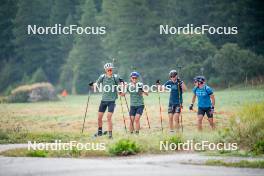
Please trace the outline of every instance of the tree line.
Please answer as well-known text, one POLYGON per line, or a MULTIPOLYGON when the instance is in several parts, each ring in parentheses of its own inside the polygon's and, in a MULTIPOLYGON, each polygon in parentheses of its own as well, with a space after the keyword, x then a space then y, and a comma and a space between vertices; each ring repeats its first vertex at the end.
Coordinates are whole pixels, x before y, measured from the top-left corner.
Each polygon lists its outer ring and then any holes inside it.
POLYGON ((126 79, 131 71, 136 70, 140 72, 144 83, 153 84, 156 79, 167 80, 169 70, 182 66, 180 77, 190 84, 194 75, 203 74, 209 83, 215 86, 224 87, 237 84, 242 84, 252 79, 262 79, 264 74, 264 59, 263 55, 264 37, 263 25, 264 21, 263 1, 259 0, 210 0, 189 0, 185 1, 179 0, 45 0, 2 0, 0 7, 0 92, 7 92, 19 85, 43 81, 48 81, 55 85, 59 90, 65 89, 73 93, 86 93, 88 82, 93 81, 103 72, 103 63, 112 61, 112 58, 116 58, 116 72, 126 79), (65 27, 74 24, 81 26, 106 26, 106 35, 50 35, 27 35, 27 27, 28 25, 51 26, 58 23, 65 27), (208 34, 200 35, 159 35, 159 25, 184 26, 192 23, 194 27, 206 24, 212 26, 238 26, 238 35, 212 35, 208 34))

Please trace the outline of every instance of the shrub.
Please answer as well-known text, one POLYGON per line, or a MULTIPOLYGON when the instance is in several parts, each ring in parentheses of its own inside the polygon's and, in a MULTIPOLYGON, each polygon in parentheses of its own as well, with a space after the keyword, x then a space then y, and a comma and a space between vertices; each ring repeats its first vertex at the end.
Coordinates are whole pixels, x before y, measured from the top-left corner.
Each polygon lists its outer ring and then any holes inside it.
POLYGON ((33 151, 29 151, 27 154, 27 156, 32 157, 47 157, 48 152, 43 150, 31 150, 33 151))
POLYGON ((264 154, 264 140, 262 140, 257 142, 256 142, 253 148, 253 152, 256 154, 264 154))
POLYGON ((138 153, 139 151, 140 153, 140 148, 138 146, 135 141, 132 141, 128 139, 122 139, 120 140, 116 143, 112 145, 109 149, 109 153, 113 155, 123 156, 134 155, 138 153))
POLYGON ((11 95, 8 98, 8 102, 12 103, 29 102, 43 101, 50 100, 57 100, 57 98, 54 87, 49 83, 37 83, 30 85, 26 85, 20 86, 15 89, 11 91, 11 95))
POLYGON ((221 137, 226 138, 222 140, 228 139, 228 141, 234 141, 239 143, 240 147, 243 147, 252 150, 257 147, 257 148, 261 148, 261 145, 263 148, 264 130, 264 101, 263 103, 253 104, 248 105, 243 107, 240 112, 231 117, 229 124, 228 130, 226 129, 225 129, 224 135, 221 137))
POLYGON ((179 145, 177 144, 182 143, 182 139, 181 136, 174 136, 170 138, 169 137, 168 141, 170 144, 173 143, 179 145))
POLYGON ((163 142, 163 143, 174 144, 175 144, 175 147, 177 148, 175 148, 177 151, 179 146, 178 145, 179 143, 183 143, 182 137, 178 135, 177 136, 173 136, 169 138, 166 138, 163 142))
POLYGON ((6 132, 5 132, 1 130, 0 131, 0 140, 5 140, 9 139, 9 137, 6 132))

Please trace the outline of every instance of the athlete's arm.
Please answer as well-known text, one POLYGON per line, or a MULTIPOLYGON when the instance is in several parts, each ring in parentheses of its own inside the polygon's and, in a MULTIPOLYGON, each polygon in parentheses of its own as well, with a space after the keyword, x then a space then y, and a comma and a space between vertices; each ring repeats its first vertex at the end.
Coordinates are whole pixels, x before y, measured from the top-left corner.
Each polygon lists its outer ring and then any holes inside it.
POLYGON ((162 86, 160 80, 157 80, 156 83, 156 87, 158 92, 162 92, 162 86))
POLYGON ((189 110, 193 110, 193 106, 196 99, 196 94, 193 94, 192 101, 191 105, 189 106, 189 110))
POLYGON ((148 92, 147 92, 143 90, 142 93, 144 95, 148 96, 148 92))
POLYGON ((97 79, 95 83, 93 83, 93 86, 99 85, 99 84, 103 83, 103 78, 104 80, 105 75, 100 75, 98 79, 97 79))
POLYGON ((182 90, 184 93, 187 89, 187 87, 183 81, 182 83, 182 90))
POLYGON ((210 97, 212 104, 213 108, 215 105, 215 98, 214 94, 211 94, 210 97))
POLYGON ((119 79, 120 82, 119 83, 120 88, 119 86, 118 90, 120 96, 125 96, 128 91, 129 91, 128 86, 126 83, 127 82, 125 82, 121 79, 119 79))
POLYGON ((194 93, 192 99, 192 104, 194 104, 196 99, 196 95, 194 93))
POLYGON ((139 86, 138 92, 139 90, 139 95, 143 96, 144 95, 148 96, 148 91, 146 91, 145 92, 144 87, 142 83, 137 85, 139 86))
POLYGON ((159 90, 161 92, 166 92, 170 91, 171 87, 171 83, 170 85, 169 81, 165 82, 162 86, 161 84, 159 90))
POLYGON ((127 94, 123 92, 120 92, 119 95, 121 96, 125 96, 127 94))

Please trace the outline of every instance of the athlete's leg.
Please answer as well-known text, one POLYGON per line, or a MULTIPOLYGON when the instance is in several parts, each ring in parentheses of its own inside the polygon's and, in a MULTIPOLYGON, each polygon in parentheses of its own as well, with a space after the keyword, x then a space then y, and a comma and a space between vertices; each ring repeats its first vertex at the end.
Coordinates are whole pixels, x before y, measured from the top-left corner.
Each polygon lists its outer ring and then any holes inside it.
POLYGON ((173 117, 175 124, 175 128, 178 130, 180 126, 179 123, 179 121, 180 113, 174 113, 173 117))
POLYGON ((135 119, 135 129, 137 133, 140 129, 140 114, 136 114, 135 119))
POLYGON ((131 120, 130 119, 130 124, 129 128, 131 133, 133 133, 134 129, 133 130, 134 125, 135 124, 133 124, 135 120, 135 116, 130 116, 131 120))
POLYGON ((215 125, 213 121, 213 116, 212 118, 208 118, 208 121, 212 129, 215 129, 215 125))
POLYGON ((211 109, 208 109, 206 112, 207 118, 208 116, 208 121, 212 129, 215 129, 215 125, 213 121, 213 113, 211 113, 211 109))
POLYGON ((202 131, 202 121, 204 116, 200 114, 199 116, 198 114, 198 130, 201 131, 202 131))
POLYGON ((170 131, 173 131, 174 130, 173 123, 173 114, 171 113, 168 114, 169 120, 169 127, 170 131))

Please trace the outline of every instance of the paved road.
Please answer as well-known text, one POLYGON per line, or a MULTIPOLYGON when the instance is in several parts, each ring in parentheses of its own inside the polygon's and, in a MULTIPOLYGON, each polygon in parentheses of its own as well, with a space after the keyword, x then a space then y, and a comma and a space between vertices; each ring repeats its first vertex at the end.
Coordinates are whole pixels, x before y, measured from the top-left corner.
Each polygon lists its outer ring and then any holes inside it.
MULTIPOLYGON (((180 153, 182 154, 162 155, 149 155, 129 157, 101 158, 80 159, 62 158, 38 158, 20 157, 16 158, 12 157, 6 157, 0 156, 0 176, 27 176, 31 175, 70 176, 82 176, 86 175, 93 176, 93 175, 100 176, 104 175, 111 176, 120 176, 118 175, 127 176, 149 176, 147 175, 156 176, 178 176, 176 175, 185 176, 204 176, 208 175, 219 176, 264 176, 264 169, 233 168, 223 167, 208 166, 185 164, 181 163, 195 163, 204 162, 208 159, 223 159, 222 157, 209 157, 196 154, 190 154, 180 153)), ((239 157, 225 157, 224 159, 230 161, 241 160, 239 157)))
POLYGON ((233 168, 208 166, 182 164, 179 162, 191 160, 192 155, 187 154, 187 159, 185 159, 183 154, 178 155, 152 156, 146 156, 126 158, 86 159, 57 158, 30 158, 22 157, 18 158, 6 157, 0 157, 0 176, 13 176, 17 175, 26 176, 32 175, 71 176, 96 175, 100 176, 104 175, 111 176, 125 175, 132 176, 148 176, 146 175, 157 176, 161 175, 164 176, 175 176, 179 175, 184 176, 195 176, 199 175, 204 176, 208 175, 221 176, 264 176, 264 169, 233 168))

